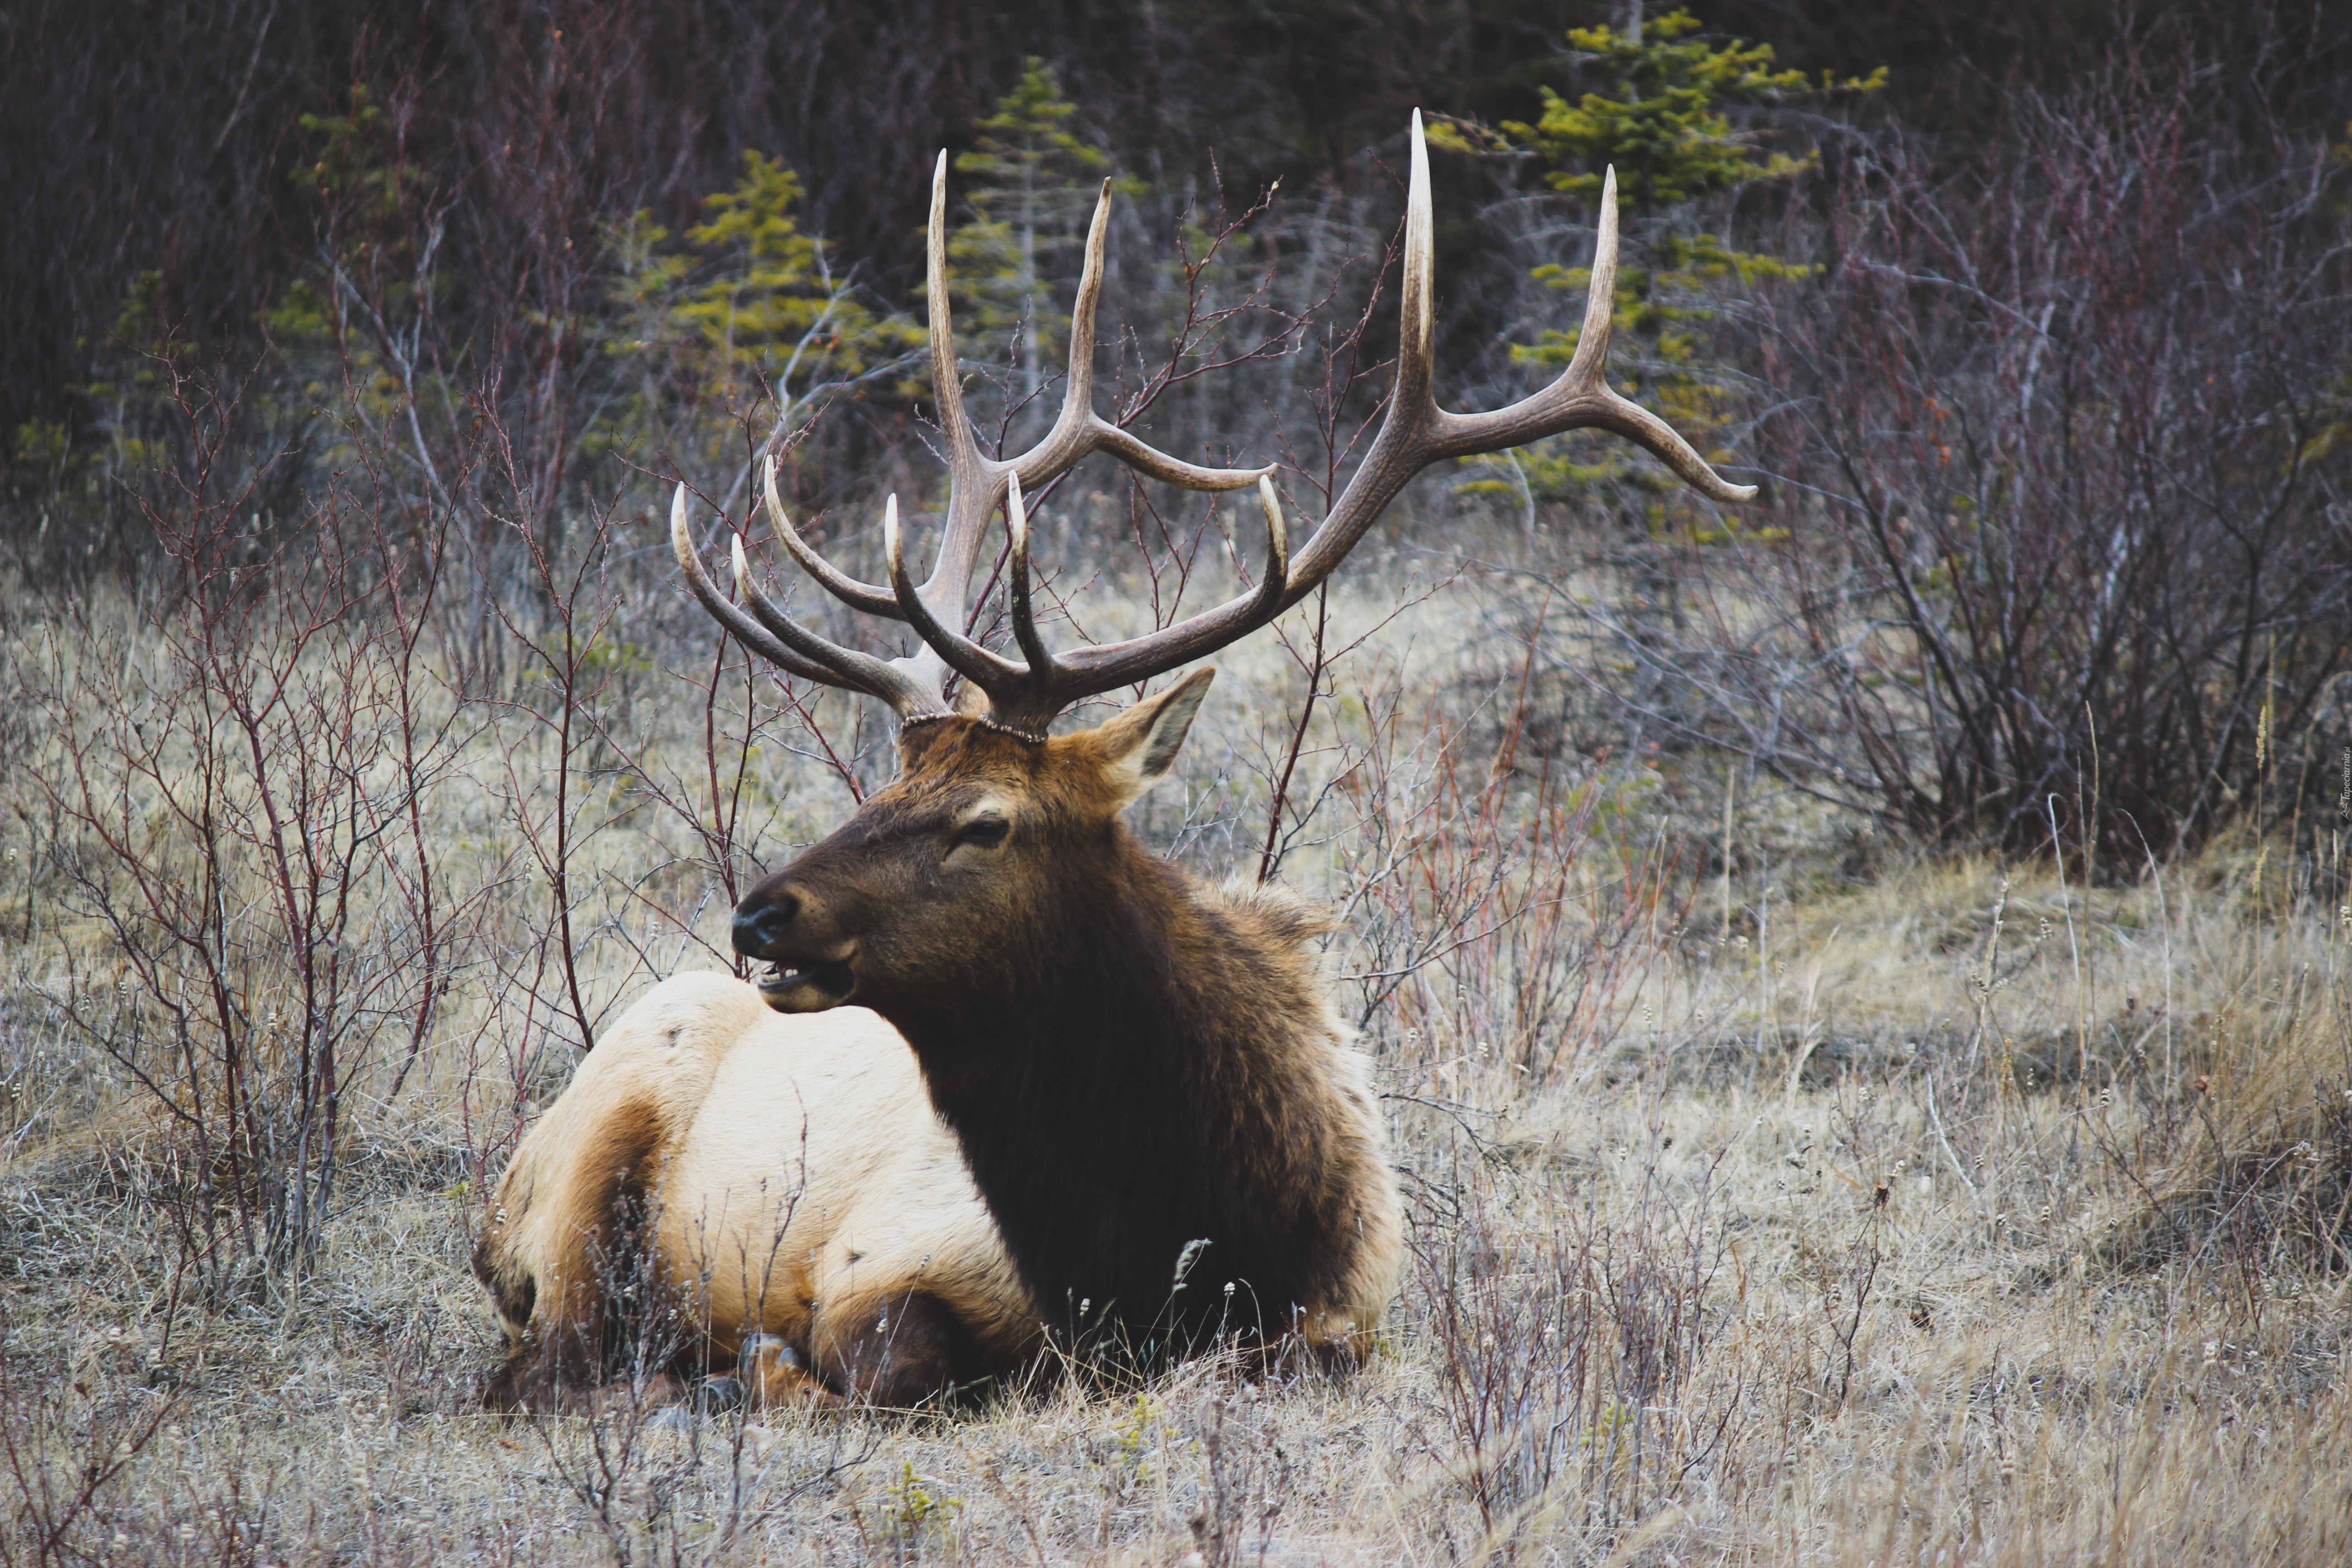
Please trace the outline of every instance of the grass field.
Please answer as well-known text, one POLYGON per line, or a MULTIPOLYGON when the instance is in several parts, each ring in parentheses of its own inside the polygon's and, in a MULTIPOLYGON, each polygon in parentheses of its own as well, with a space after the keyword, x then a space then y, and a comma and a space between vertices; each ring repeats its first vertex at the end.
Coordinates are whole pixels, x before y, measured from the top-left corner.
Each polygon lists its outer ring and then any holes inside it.
MULTIPOLYGON (((0 1563, 778 1562, 1225 1563, 2324 1563, 2352 1560, 2352 1008, 2336 835, 2260 823, 2189 860, 2084 886, 2079 865, 1919 858, 1774 786, 1704 756, 1536 746, 1517 651, 1484 635, 1486 584, 1408 587, 1409 560, 1354 578, 1329 646, 1360 637, 1308 719, 1276 837, 1284 879, 1342 910, 1334 982, 1377 1062, 1410 1209, 1413 1257, 1375 1361, 1356 1377, 1268 1381, 1213 1363, 1110 1391, 1045 1374, 966 1415, 491 1418, 473 1405, 498 1332, 466 1263, 473 1223, 525 1107, 560 1089, 579 1037, 659 973, 717 963, 730 873, 779 861, 845 814, 878 730, 827 700, 842 771, 761 691, 704 681, 712 652, 656 577, 599 612, 576 704, 523 653, 460 703, 446 647, 421 642, 412 679, 382 647, 314 638, 279 668, 315 700, 247 727, 212 710, 160 742, 184 664, 124 603, 14 619, 0 1058, 9 1119, 0 1174, 0 1563), (292 1200, 197 1165, 230 1046, 255 1095, 300 1098, 283 1009, 325 952, 342 991, 332 1185, 312 1147, 260 1140, 318 1205, 284 1246, 247 1237, 292 1200), (253 778, 204 748, 226 726, 290 780, 294 758, 356 758, 310 816, 341 924, 273 915, 261 837, 226 829, 218 874, 170 802, 216 766, 224 820, 259 811, 253 778), (215 940, 241 997, 215 1038, 167 1005, 204 965, 155 935, 178 910, 215 940), (114 821, 135 859, 109 860, 98 820, 114 821), (407 829, 355 844, 368 811, 407 829)), ((1297 721, 1307 609, 1227 661, 1184 762, 1139 826, 1202 873, 1254 873, 1297 721)))

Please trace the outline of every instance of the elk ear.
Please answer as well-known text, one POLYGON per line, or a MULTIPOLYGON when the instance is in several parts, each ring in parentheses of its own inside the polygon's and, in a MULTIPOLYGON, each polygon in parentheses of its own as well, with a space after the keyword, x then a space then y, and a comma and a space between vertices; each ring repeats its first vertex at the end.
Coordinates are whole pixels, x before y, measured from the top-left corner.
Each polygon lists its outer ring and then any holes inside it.
POLYGON ((1101 748, 1107 781, 1117 798, 1117 809, 1125 807, 1167 773, 1177 755, 1216 671, 1211 667, 1198 670, 1169 689, 1146 699, 1109 720, 1094 732, 1101 748))

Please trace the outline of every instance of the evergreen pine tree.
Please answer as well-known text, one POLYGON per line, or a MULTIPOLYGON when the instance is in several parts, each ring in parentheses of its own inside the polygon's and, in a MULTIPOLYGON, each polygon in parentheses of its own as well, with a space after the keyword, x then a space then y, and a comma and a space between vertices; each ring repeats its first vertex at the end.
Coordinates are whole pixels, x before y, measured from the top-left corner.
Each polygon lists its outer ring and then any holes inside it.
POLYGON ((671 398, 742 407, 776 393, 782 382, 796 395, 818 383, 853 380, 921 342, 921 331, 903 317, 879 315, 862 302, 828 266, 824 240, 800 231, 791 213, 803 193, 796 173, 756 150, 746 150, 740 181, 702 199, 708 217, 686 231, 687 251, 672 247, 670 232, 642 210, 606 235, 622 324, 607 346, 644 363, 644 416, 671 398))

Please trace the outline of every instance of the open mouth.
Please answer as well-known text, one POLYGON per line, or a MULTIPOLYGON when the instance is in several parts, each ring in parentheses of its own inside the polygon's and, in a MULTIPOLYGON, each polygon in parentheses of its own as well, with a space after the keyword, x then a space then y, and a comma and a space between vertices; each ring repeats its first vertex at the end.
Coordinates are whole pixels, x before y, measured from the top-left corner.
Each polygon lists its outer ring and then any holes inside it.
POLYGON ((815 961, 794 968, 779 960, 755 983, 763 998, 773 1010, 790 1013, 815 1012, 835 1006, 846 1001, 856 987, 855 976, 847 963, 815 961))

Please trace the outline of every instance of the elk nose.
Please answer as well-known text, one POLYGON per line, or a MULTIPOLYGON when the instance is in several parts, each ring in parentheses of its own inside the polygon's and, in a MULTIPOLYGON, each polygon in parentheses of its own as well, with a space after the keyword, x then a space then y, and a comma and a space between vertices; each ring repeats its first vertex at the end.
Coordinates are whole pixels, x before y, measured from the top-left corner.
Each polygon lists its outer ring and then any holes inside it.
POLYGON ((731 943, 739 953, 751 957, 766 957, 770 949, 785 938, 799 910, 800 899, 796 894, 786 890, 752 905, 749 900, 735 912, 731 929, 731 943))

